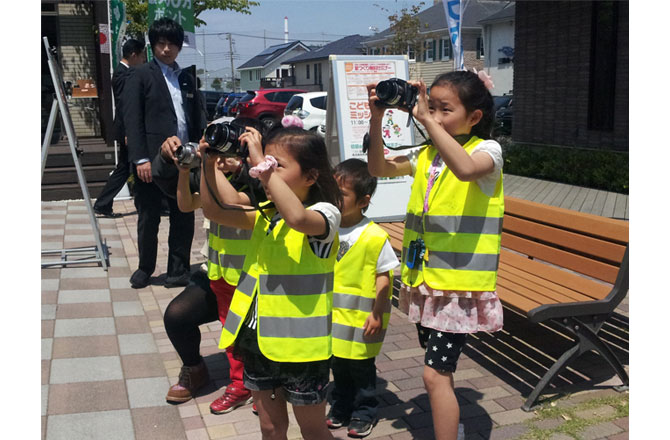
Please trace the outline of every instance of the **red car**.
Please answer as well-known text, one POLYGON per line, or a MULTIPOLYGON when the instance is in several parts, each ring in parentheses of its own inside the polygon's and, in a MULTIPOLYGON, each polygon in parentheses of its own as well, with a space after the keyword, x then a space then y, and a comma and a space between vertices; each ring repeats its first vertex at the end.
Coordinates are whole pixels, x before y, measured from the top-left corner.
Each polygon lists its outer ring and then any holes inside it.
POLYGON ((284 110, 288 102, 293 95, 306 92, 305 90, 280 88, 272 88, 253 91, 247 91, 247 94, 241 98, 237 106, 237 116, 257 118, 268 126, 272 126, 276 122, 280 121, 284 114, 284 110))

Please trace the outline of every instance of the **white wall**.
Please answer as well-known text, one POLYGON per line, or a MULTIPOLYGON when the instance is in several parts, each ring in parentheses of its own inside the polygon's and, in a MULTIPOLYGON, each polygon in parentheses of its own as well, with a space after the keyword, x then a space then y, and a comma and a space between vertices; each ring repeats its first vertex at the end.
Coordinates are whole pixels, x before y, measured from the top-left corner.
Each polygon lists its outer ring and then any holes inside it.
POLYGON ((491 91, 492 95, 501 95, 512 92, 513 86, 513 62, 505 64, 499 64, 499 59, 507 56, 498 50, 505 46, 514 48, 514 22, 510 20, 505 22, 484 25, 484 30, 485 52, 486 56, 485 63, 486 70, 492 78, 495 87, 491 91))

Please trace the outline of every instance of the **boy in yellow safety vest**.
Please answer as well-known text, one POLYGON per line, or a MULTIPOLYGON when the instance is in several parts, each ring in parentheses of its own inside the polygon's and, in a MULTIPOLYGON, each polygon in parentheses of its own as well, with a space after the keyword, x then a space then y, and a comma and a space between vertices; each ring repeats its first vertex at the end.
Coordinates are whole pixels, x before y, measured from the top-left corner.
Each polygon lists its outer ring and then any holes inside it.
POLYGON ((388 240, 388 234, 364 215, 377 184, 377 180, 369 174, 366 162, 358 159, 348 159, 335 167, 335 176, 343 196, 342 219, 339 230, 340 244, 334 275, 332 344, 333 354, 331 364, 334 380, 331 407, 326 420, 329 428, 336 429, 348 424, 348 436, 361 438, 370 434, 377 421, 376 375, 375 358, 381 348, 390 317, 392 285, 392 270, 398 266, 399 262, 388 240))

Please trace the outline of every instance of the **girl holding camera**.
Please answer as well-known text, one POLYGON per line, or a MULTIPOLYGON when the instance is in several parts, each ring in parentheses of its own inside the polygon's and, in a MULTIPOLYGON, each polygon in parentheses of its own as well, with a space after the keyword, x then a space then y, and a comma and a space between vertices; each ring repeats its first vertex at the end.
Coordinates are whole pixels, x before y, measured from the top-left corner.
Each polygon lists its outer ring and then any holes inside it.
MULTIPOLYGON (((250 175, 259 179, 273 207, 259 211, 229 210, 225 215, 209 217, 214 221, 229 226, 251 231, 251 240, 238 286, 226 318, 219 347, 226 348, 234 344, 234 350, 244 362, 244 385, 251 390, 257 406, 263 438, 285 438, 289 424, 287 404, 291 402, 303 439, 333 439, 325 423, 326 387, 329 381, 329 360, 332 354, 331 323, 334 267, 339 245, 337 235, 340 219, 341 196, 330 165, 324 142, 318 135, 296 127, 278 128, 270 133, 263 152, 262 134, 250 127, 239 138, 249 149, 250 175)), ((217 172, 217 185, 222 203, 237 204, 237 191, 217 172)), ((209 145, 201 140, 201 150, 209 145)), ((213 171, 213 164, 205 163, 213 171)))
POLYGON ((503 322, 502 307, 495 290, 504 204, 502 181, 502 153, 500 145, 490 138, 494 117, 493 99, 488 89, 492 85, 487 77, 466 71, 456 71, 437 76, 430 89, 430 97, 423 81, 409 81, 410 85, 418 88, 419 96, 411 114, 426 128, 431 141, 416 152, 406 156, 384 157, 381 129, 384 110, 373 84, 367 85, 371 112, 368 166, 371 174, 379 177, 414 176, 404 229, 400 298, 400 307, 417 326, 420 345, 426 349, 423 377, 431 405, 435 436, 439 440, 456 439, 458 433, 459 407, 454 391, 453 373, 468 334, 480 331, 493 332, 501 329, 503 322))

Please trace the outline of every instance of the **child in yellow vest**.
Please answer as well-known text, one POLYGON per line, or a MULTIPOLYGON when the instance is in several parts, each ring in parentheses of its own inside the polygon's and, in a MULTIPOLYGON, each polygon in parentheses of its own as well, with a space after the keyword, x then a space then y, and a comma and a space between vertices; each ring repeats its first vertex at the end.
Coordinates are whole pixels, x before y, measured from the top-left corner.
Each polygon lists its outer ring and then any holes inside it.
POLYGON ((335 271, 333 302, 333 356, 331 363, 334 381, 331 406, 326 422, 329 428, 336 429, 347 424, 348 436, 360 438, 369 435, 377 421, 376 375, 375 358, 379 353, 388 326, 391 308, 392 270, 398 266, 399 262, 388 240, 388 234, 364 215, 377 184, 377 179, 369 174, 366 162, 359 159, 348 159, 335 166, 335 176, 343 196, 342 219, 339 230, 340 244, 335 271))
MULTIPOLYGON (((208 252, 207 275, 197 272, 192 275, 188 286, 170 302, 164 313, 164 322, 167 334, 183 363, 177 383, 171 386, 166 397, 167 401, 174 404, 185 402, 193 398, 195 393, 209 382, 208 370, 199 350, 201 336, 199 326, 219 319, 223 325, 237 284, 250 236, 247 232, 210 222, 207 245, 208 252)), ((167 142, 162 145, 165 157, 171 157, 179 170, 176 192, 178 207, 182 212, 191 212, 202 207, 214 212, 225 213, 210 200, 204 178, 200 178, 200 192, 192 192, 190 185, 190 171, 188 166, 180 166, 173 153, 179 145, 171 145, 167 142)), ((230 382, 222 395, 210 404, 210 411, 214 414, 224 414, 252 401, 251 392, 243 386, 243 363, 227 352, 230 382)), ((245 175, 240 164, 241 158, 217 156, 217 170, 227 175, 232 185, 241 190, 239 203, 249 202, 251 190, 260 201, 266 200, 262 189, 245 175)), ((250 125, 262 130, 264 125, 258 120, 249 118, 236 118, 231 124, 242 127, 250 125)))
POLYGON ((428 98, 426 84, 422 81, 409 81, 419 92, 417 103, 412 110, 413 115, 426 129, 432 142, 414 154, 385 158, 381 135, 383 112, 374 84, 367 85, 371 112, 368 166, 372 175, 387 177, 409 175, 414 177, 406 215, 401 272, 400 309, 408 313, 409 320, 417 324, 420 345, 426 349, 423 379, 430 399, 435 437, 439 440, 456 440, 458 431, 459 409, 453 387, 453 374, 468 333, 482 331, 493 332, 501 329, 503 322, 502 307, 495 291, 504 206, 502 182, 502 153, 500 145, 489 137, 494 119, 492 96, 488 90, 493 85, 483 72, 454 71, 438 76, 433 83, 428 98))
MULTIPOLYGON (((244 385, 251 391, 258 410, 262 438, 286 438, 289 423, 287 403, 291 403, 303 438, 310 439, 334 438, 324 423, 330 357, 332 353, 332 338, 331 334, 333 274, 338 246, 337 232, 340 224, 341 195, 332 171, 323 139, 316 134, 292 126, 271 132, 265 141, 257 130, 249 127, 238 139, 249 148, 250 175, 259 179, 274 208, 262 209, 267 218, 245 206, 229 210, 225 216, 210 217, 213 221, 233 227, 253 230, 242 273, 223 327, 219 348, 227 348, 234 344, 234 352, 244 361, 244 385)), ((217 177, 216 185, 222 203, 237 204, 238 194, 209 161, 203 165, 217 177)), ((208 145, 201 140, 201 151, 208 145)))

